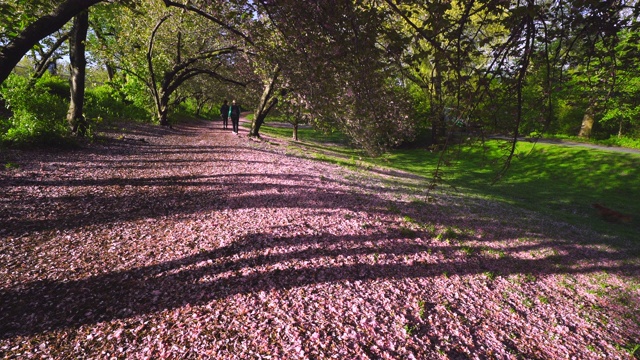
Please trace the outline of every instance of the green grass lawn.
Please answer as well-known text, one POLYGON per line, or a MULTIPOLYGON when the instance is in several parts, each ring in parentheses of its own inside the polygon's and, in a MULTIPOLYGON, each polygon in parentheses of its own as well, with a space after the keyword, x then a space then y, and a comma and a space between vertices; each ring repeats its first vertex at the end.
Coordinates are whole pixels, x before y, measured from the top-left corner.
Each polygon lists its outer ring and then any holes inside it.
MULTIPOLYGON (((330 143, 343 145, 347 145, 349 142, 347 138, 340 132, 336 131, 329 133, 325 133, 315 130, 307 125, 300 125, 298 132, 298 137, 300 141, 311 143, 330 143)), ((264 125, 260 129, 260 133, 263 133, 278 137, 291 139, 293 134, 292 125, 285 122, 281 122, 278 117, 267 117, 264 125)), ((246 117, 249 121, 253 119, 253 115, 251 114, 246 117)), ((244 123, 243 126, 250 129, 250 123, 244 123)))
MULTIPOLYGON (((483 144, 456 146, 443 155, 440 170, 442 174, 441 186, 450 187, 463 193, 496 200, 539 212, 581 227, 588 227, 609 238, 612 243, 636 249, 640 248, 640 187, 640 154, 631 154, 566 145, 519 142, 516 154, 506 174, 498 181, 494 182, 507 154, 504 140, 490 140, 483 144), (600 218, 592 205, 598 203, 633 217, 631 222, 622 224, 607 222, 600 218)), ((382 166, 405 171, 425 177, 425 187, 432 179, 442 154, 423 149, 395 150, 378 158, 368 158, 359 151, 335 144, 347 144, 346 140, 337 132, 329 137, 312 129, 300 129, 299 134, 301 142, 297 144, 291 143, 291 148, 302 147, 307 156, 313 151, 315 158, 348 166, 369 165, 382 166)), ((291 138, 291 128, 271 127, 267 124, 260 131, 273 136, 291 138)))
MULTIPOLYGON (((484 149, 479 145, 472 147, 463 147, 444 156, 448 163, 442 167, 444 183, 454 186, 460 191, 505 202, 549 215, 560 220, 581 226, 588 226, 603 234, 635 241, 640 246, 640 223, 636 217, 628 224, 613 224, 600 219, 590 204, 599 203, 623 213, 633 215, 640 213, 640 154, 630 154, 559 145, 518 143, 517 154, 505 176, 494 183, 495 176, 503 164, 505 152, 500 150, 500 140, 493 140, 486 143, 484 149)), ((435 170, 439 155, 422 149, 394 151, 381 157, 391 167, 430 177, 435 170)))

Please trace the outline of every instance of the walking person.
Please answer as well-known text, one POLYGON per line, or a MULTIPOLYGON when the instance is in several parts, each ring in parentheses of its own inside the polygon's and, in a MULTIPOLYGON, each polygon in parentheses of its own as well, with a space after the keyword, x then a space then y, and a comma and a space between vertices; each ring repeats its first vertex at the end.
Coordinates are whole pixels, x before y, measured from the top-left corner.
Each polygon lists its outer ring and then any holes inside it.
POLYGON ((229 109, 229 117, 230 115, 232 121, 233 133, 237 135, 238 134, 240 110, 240 106, 236 104, 236 100, 233 100, 231 105, 229 109))
POLYGON ((222 118, 223 124, 223 129, 227 129, 228 125, 229 109, 228 101, 225 99, 220 109, 220 114, 222 118))

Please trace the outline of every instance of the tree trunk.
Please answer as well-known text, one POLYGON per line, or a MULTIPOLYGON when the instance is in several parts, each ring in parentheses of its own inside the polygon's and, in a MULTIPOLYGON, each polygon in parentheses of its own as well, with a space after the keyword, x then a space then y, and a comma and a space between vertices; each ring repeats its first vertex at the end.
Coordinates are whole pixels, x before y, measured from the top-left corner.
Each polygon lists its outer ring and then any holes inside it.
POLYGON ((85 52, 85 44, 88 27, 88 11, 81 11, 74 19, 72 31, 71 31, 69 48, 70 66, 70 103, 67 118, 68 125, 73 133, 79 136, 84 136, 86 132, 86 121, 83 114, 83 110, 85 91, 86 63, 85 52))
POLYGON ((273 103, 269 106, 267 107, 265 111, 257 112, 254 117, 249 135, 251 137, 260 137, 259 132, 259 130, 261 126, 264 122, 264 120, 269 112, 277 102, 277 99, 274 99, 273 103))
POLYGON ((53 12, 40 18, 29 25, 16 37, 12 39, 4 46, 0 48, 0 84, 2 84, 6 79, 25 54, 42 39, 61 28, 75 16, 82 11, 98 3, 106 1, 104 0, 66 0, 59 5, 53 12))
POLYGON ((437 145, 442 144, 446 136, 446 128, 445 123, 446 125, 444 110, 443 106, 436 106, 436 112, 435 116, 432 121, 432 126, 431 130, 432 136, 432 144, 437 145))
POLYGON ((171 128, 168 118, 168 112, 166 107, 164 107, 158 111, 158 117, 160 121, 160 125, 163 126, 165 126, 171 128))
POLYGON ((624 120, 622 118, 619 122, 619 127, 617 137, 620 138, 622 137, 623 133, 623 124, 624 120))
POLYGON ((108 62, 105 65, 105 66, 107 73, 109 83, 114 81, 115 74, 115 70, 113 66, 108 62))
POLYGON ((205 106, 209 100, 210 99, 203 94, 200 93, 195 95, 197 107, 196 110, 196 116, 200 118, 202 113, 205 108, 205 106))
POLYGON ((294 124, 293 127, 293 137, 294 141, 298 141, 299 140, 298 135, 298 124, 294 124))
POLYGON ((591 136, 592 130, 595 123, 594 112, 593 105, 590 105, 585 112, 583 118, 581 127, 579 132, 578 137, 585 138, 590 138, 591 136))
POLYGON ((272 76, 266 84, 262 95, 254 116, 249 136, 254 137, 259 137, 259 130, 265 119, 270 110, 275 106, 278 100, 277 98, 273 96, 275 89, 275 85, 278 77, 280 73, 280 67, 276 66, 272 76))
POLYGON ((160 94, 158 98, 159 101, 157 105, 157 112, 159 121, 161 126, 166 126, 170 127, 168 118, 169 106, 169 96, 164 89, 160 89, 160 94))

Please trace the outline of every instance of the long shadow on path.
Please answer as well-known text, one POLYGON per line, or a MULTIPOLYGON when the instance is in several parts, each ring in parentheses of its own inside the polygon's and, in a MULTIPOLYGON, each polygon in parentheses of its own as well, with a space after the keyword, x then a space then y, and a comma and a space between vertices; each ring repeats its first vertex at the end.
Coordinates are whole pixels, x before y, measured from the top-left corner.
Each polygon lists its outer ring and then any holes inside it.
MULTIPOLYGON (((395 242, 386 241, 399 235, 392 233, 378 233, 371 235, 345 238, 326 234, 312 237, 271 238, 261 234, 251 235, 234 244, 214 250, 155 265, 108 273, 74 281, 39 281, 0 290, 0 338, 10 338, 21 335, 32 335, 51 330, 125 318, 188 306, 195 306, 234 295, 293 288, 332 282, 387 279, 428 279, 440 275, 445 271, 452 275, 468 275, 493 271, 505 276, 513 272, 541 275, 560 273, 588 273, 597 271, 616 272, 622 270, 617 266, 574 266, 586 259, 576 257, 570 244, 563 249, 566 255, 531 260, 508 258, 495 259, 478 255, 473 259, 459 260, 442 263, 407 263, 403 262, 382 264, 359 262, 327 266, 323 258, 344 259, 376 254, 411 255, 428 251, 424 245, 406 245, 399 248, 395 242), (268 254, 268 248, 308 245, 312 247, 283 254, 268 254), (317 264, 306 267, 284 266, 292 263, 317 264)), ((596 251, 591 255, 598 260, 619 260, 620 255, 604 251, 596 251)), ((460 247, 448 245, 436 248, 449 258, 454 258, 460 247)), ((626 265, 624 271, 638 274, 640 267, 626 265)))

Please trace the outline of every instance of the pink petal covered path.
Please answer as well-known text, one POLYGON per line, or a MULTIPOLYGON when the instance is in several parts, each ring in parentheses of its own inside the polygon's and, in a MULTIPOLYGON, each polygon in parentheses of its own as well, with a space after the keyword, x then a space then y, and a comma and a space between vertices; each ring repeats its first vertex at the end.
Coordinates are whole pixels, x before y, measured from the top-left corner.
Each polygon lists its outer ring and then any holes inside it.
POLYGON ((75 151, 8 151, 0 156, 7 165, 0 175, 0 358, 261 359, 632 359, 633 346, 640 344, 640 288, 638 259, 588 233, 538 215, 484 200, 438 192, 427 195, 424 184, 414 178, 385 176, 363 170, 351 170, 293 155, 283 143, 249 141, 244 131, 237 137, 218 122, 192 121, 168 130, 145 124, 105 131, 106 140, 75 151))

